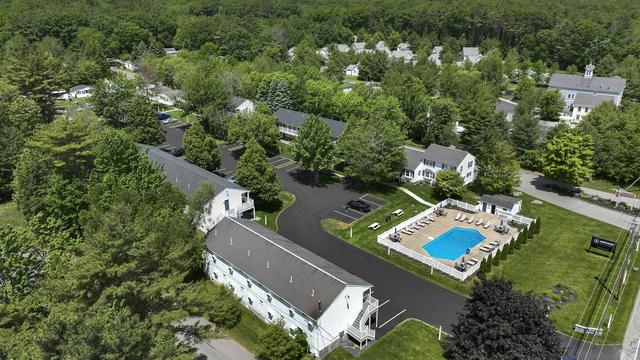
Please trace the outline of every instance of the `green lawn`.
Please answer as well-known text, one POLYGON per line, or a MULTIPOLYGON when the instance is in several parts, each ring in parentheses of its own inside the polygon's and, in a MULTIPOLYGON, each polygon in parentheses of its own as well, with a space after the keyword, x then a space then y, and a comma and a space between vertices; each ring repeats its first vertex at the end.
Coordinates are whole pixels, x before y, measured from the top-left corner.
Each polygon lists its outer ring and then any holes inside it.
MULTIPOLYGON (((605 257, 587 252, 591 235, 596 235, 607 239, 616 240, 620 235, 619 244, 627 233, 615 227, 580 215, 547 203, 541 204, 532 204, 533 197, 522 195, 523 203, 523 215, 531 217, 541 216, 541 232, 536 238, 512 255, 498 267, 492 269, 491 275, 502 277, 512 280, 516 289, 543 294, 552 295, 552 288, 558 284, 567 286, 578 296, 574 302, 561 305, 559 310, 553 311, 551 315, 559 331, 570 334, 578 321, 595 286, 595 295, 599 300, 607 295, 607 289, 595 280, 605 265, 608 265, 601 280, 611 286, 610 280, 613 276, 614 263, 605 257)), ((638 286, 639 273, 633 273, 611 330, 606 343, 621 343, 638 286)), ((586 316, 589 320, 597 318, 601 315, 596 306, 589 306, 586 316)), ((617 301, 613 302, 610 312, 616 307, 617 301)), ((588 319, 582 319, 582 324, 588 323, 588 319)), ((622 255, 623 251, 619 248, 618 255, 622 255)), ((601 336, 598 341, 605 340, 601 336)))
MULTIPOLYGON (((434 188, 425 184, 420 184, 403 183, 401 186, 411 191, 419 196, 425 200, 435 204, 445 199, 439 197, 434 194, 434 188)), ((476 204, 480 197, 480 196, 470 189, 465 187, 465 191, 462 195, 462 201, 472 204, 476 204)))
MULTIPOLYGON (((588 302, 589 296, 594 289, 599 300, 607 294, 607 289, 595 280, 605 264, 609 264, 601 280, 606 283, 613 277, 612 271, 614 263, 605 257, 586 252, 592 234, 614 240, 621 234, 618 228, 546 203, 539 205, 530 203, 534 198, 522 194, 524 204, 523 215, 534 218, 538 216, 542 218, 541 234, 518 250, 498 267, 494 267, 489 275, 503 277, 512 280, 516 289, 552 296, 553 287, 559 284, 566 286, 578 296, 574 301, 562 304, 551 315, 559 331, 571 334, 588 302)), ((333 219, 323 219, 323 227, 329 232, 355 245, 415 274, 466 296, 470 294, 473 281, 462 283, 436 271, 431 275, 428 266, 395 252, 388 254, 386 249, 376 243, 376 234, 392 227, 425 208, 397 189, 380 186, 367 191, 388 201, 385 205, 349 225, 333 219), (406 214, 399 218, 394 216, 391 223, 384 223, 385 217, 397 208, 402 208, 406 214), (384 226, 374 233, 366 227, 373 222, 378 222, 384 226), (350 237, 349 227, 353 227, 353 238, 350 237)), ((606 343, 620 343, 623 337, 626 325, 640 281, 640 273, 632 273, 610 332, 606 339, 606 343)), ((409 189, 430 202, 437 202, 430 188, 422 185, 405 185, 409 189)), ((599 319, 604 306, 598 311, 598 303, 592 302, 587 312, 589 319, 599 319)), ((470 191, 462 197, 468 202, 475 203, 477 196, 470 191)), ((608 312, 613 312, 617 304, 614 300, 608 312)), ((600 342, 605 341, 604 336, 595 339, 600 342)), ((618 255, 623 252, 622 243, 618 255)), ((585 318, 581 323, 589 323, 585 318)))
MULTIPOLYGON (((615 189, 625 188, 629 185, 620 185, 606 180, 596 179, 587 182, 582 185, 584 187, 593 189, 603 191, 610 193, 615 193, 615 189)), ((629 190, 637 195, 640 195, 640 186, 635 185, 629 190)))
MULTIPOLYGON (((359 359, 364 360, 412 360, 416 359, 433 360, 444 360, 443 351, 442 347, 438 339, 438 331, 422 322, 414 319, 409 319, 400 324, 387 334, 375 342, 360 355, 359 359)), ((328 355, 325 360, 351 360, 357 359, 341 347, 328 355)))
POLYGON ((10 202, 0 204, 0 226, 9 225, 16 227, 26 227, 26 222, 22 216, 17 212, 15 204, 16 203, 10 202))
POLYGON ((266 329, 266 324, 259 318, 249 310, 243 306, 241 306, 241 317, 239 323, 231 329, 223 331, 220 335, 225 336, 229 336, 253 353, 257 352, 259 344, 259 336, 266 329))
POLYGON ((277 219, 280 214, 281 213, 295 202, 295 195, 291 193, 282 191, 279 196, 280 200, 277 204, 273 204, 269 206, 262 206, 257 208, 256 213, 256 217, 259 218, 259 222, 264 225, 268 228, 272 230, 277 232, 277 219))

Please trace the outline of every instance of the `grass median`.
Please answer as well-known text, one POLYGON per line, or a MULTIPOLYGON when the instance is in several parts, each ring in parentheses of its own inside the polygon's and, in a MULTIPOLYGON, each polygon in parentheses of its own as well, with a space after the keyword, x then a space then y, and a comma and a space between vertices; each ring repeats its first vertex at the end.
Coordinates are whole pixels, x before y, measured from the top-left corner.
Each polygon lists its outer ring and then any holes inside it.
POLYGON ((291 193, 282 191, 281 190, 278 201, 265 205, 257 205, 256 216, 260 223, 273 231, 277 232, 277 221, 278 217, 281 213, 295 202, 295 195, 291 193))

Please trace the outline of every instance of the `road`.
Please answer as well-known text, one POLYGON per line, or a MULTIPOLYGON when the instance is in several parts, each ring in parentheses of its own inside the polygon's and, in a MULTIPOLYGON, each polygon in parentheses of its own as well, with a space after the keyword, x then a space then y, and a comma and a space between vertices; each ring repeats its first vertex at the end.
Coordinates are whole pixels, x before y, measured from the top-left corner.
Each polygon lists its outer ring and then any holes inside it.
POLYGON ((631 216, 621 212, 592 204, 571 196, 559 194, 548 189, 545 185, 558 183, 553 180, 547 178, 539 174, 525 171, 520 172, 521 183, 516 189, 542 200, 577 213, 587 216, 621 228, 626 229, 633 218, 631 216))

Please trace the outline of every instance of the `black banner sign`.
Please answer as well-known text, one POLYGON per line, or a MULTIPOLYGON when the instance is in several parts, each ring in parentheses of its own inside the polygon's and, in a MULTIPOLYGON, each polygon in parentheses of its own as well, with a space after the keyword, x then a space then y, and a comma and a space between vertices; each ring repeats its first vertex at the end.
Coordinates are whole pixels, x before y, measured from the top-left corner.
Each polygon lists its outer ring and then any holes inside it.
POLYGON ((610 252, 615 253, 616 247, 616 242, 609 240, 604 239, 594 236, 592 236, 590 247, 596 248, 602 250, 610 252))

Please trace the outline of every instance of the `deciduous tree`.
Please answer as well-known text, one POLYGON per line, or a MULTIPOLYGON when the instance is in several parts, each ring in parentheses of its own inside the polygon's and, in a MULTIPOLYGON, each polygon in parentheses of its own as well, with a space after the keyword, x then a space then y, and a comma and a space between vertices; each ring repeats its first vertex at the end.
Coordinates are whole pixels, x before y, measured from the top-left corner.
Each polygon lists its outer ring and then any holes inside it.
POLYGON ((543 170, 546 175, 564 182, 571 184, 579 185, 591 177, 593 173, 592 167, 593 149, 593 144, 590 135, 581 133, 581 131, 571 129, 567 129, 556 135, 546 145, 543 157, 543 170))
POLYGON ((203 126, 199 123, 195 122, 185 133, 184 138, 184 147, 186 160, 191 163, 207 170, 212 171, 219 167, 222 155, 221 151, 218 147, 215 140, 208 134, 204 130, 203 126))
POLYGON ((453 198, 460 199, 465 190, 464 183, 461 177, 460 178, 460 173, 455 170, 442 170, 437 173, 435 188, 434 190, 438 197, 445 199, 448 198, 453 198))
POLYGON ((545 305, 541 299, 532 293, 524 293, 512 290, 511 281, 500 279, 482 281, 475 285, 471 298, 467 300, 463 312, 459 314, 458 323, 453 327, 452 336, 444 340, 445 358, 453 360, 473 358, 479 354, 485 359, 525 359, 532 358, 544 360, 553 360, 561 357, 560 342, 545 305))
POLYGON ((251 191, 252 195, 261 201, 270 202, 277 200, 281 189, 280 184, 274 169, 269 162, 264 149, 259 144, 255 139, 251 139, 248 144, 245 153, 240 157, 236 174, 237 182, 251 191))
POLYGON ((320 170, 325 169, 330 167, 333 161, 334 144, 333 139, 335 135, 327 123, 321 120, 316 116, 311 116, 301 127, 297 136, 292 143, 293 158, 304 170, 312 172, 317 183, 320 170))

